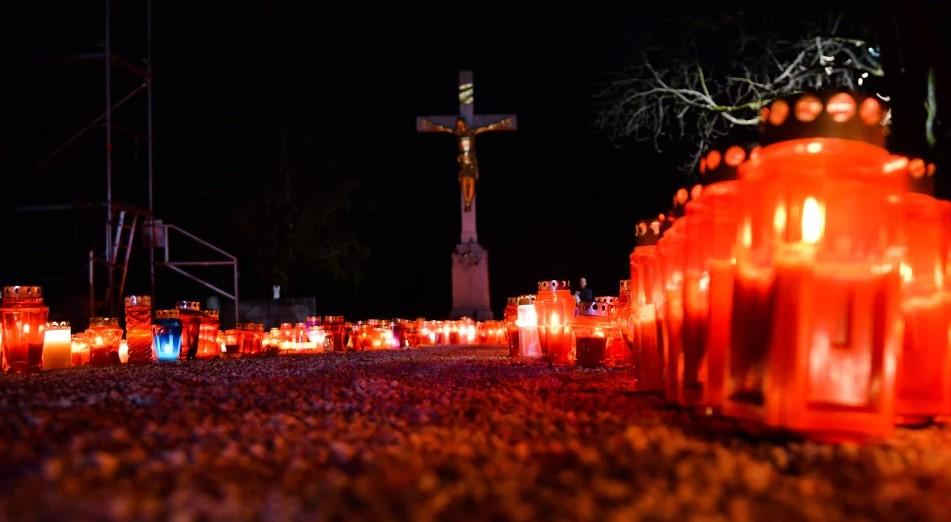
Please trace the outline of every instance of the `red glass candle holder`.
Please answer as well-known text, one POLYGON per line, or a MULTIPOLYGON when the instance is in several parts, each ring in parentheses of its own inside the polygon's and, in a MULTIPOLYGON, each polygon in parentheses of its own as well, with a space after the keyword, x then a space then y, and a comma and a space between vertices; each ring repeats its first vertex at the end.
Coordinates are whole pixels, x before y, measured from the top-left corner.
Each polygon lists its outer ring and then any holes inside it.
POLYGON ((681 388, 680 392, 683 403, 692 405, 701 403, 703 395, 703 385, 706 378, 706 342, 708 326, 710 274, 708 264, 711 254, 711 249, 709 233, 712 226, 712 206, 702 197, 691 200, 687 205, 683 225, 685 232, 683 282, 683 315, 682 336, 683 364, 678 378, 681 388))
POLYGON ((628 347, 623 337, 619 324, 619 297, 611 296, 596 296, 595 303, 605 308, 607 312, 607 324, 600 329, 606 337, 605 358, 605 364, 609 366, 618 367, 623 367, 630 366, 633 361, 633 353, 628 347))
POLYGON ((86 332, 86 339, 90 352, 90 365, 98 367, 120 365, 119 352, 119 346, 123 332, 116 317, 92 317, 86 332))
POLYGON ((196 301, 179 301, 176 306, 180 313, 180 319, 182 326, 181 359, 196 359, 199 347, 199 338, 201 318, 201 310, 200 303, 196 301))
POLYGON ((2 335, 3 353, 7 370, 13 373, 29 373, 41 371, 44 336, 44 328, 48 315, 48 307, 44 305, 41 288, 37 286, 10 286, 3 289, 3 299, 0 305, 0 318, 2 318, 2 335))
POLYGON ((661 270, 664 292, 662 321, 665 341, 664 362, 664 393, 669 400, 682 402, 680 378, 684 369, 683 332, 684 308, 683 304, 684 286, 684 276, 683 272, 685 247, 684 219, 678 219, 672 227, 666 231, 657 246, 658 258, 661 270))
POLYGON ((234 358, 240 356, 240 335, 237 329, 231 329, 223 331, 223 349, 222 356, 230 358, 234 358))
POLYGON ((517 324, 518 314, 518 297, 508 297, 507 304, 503 314, 504 322, 507 334, 507 344, 509 351, 509 356, 514 358, 518 356, 519 351, 518 330, 517 324))
POLYGON ((907 249, 905 259, 901 264, 902 288, 902 313, 904 320, 904 339, 896 380, 896 418, 899 424, 915 424, 929 421, 938 416, 951 414, 951 354, 949 350, 948 307, 945 299, 944 278, 947 251, 945 226, 948 220, 949 203, 921 194, 910 193, 903 196, 901 205, 904 213, 902 241, 907 249))
POLYGON ((571 328, 571 320, 574 316, 575 306, 575 300, 570 291, 568 281, 549 280, 538 283, 538 292, 535 298, 535 307, 538 318, 538 324, 539 344, 544 358, 549 362, 555 364, 571 364, 574 358, 573 347, 573 338, 571 328))
POLYGON ((196 357, 199 359, 214 359, 219 357, 220 353, 220 346, 218 342, 219 323, 219 310, 204 310, 201 314, 199 326, 199 348, 196 357))
POLYGON ((132 364, 145 364, 154 362, 152 322, 151 315, 152 305, 150 296, 133 296, 125 297, 125 310, 126 336, 128 347, 128 362, 132 364))
POLYGON ((263 343, 265 335, 263 324, 250 322, 238 322, 235 329, 239 336, 240 347, 239 352, 243 357, 264 355, 264 350, 263 343))
POLYGON ((705 372, 706 380, 703 384, 703 404, 718 409, 722 406, 725 368, 730 341, 734 279, 733 246, 736 238, 737 214, 737 205, 740 183, 736 181, 724 181, 707 186, 701 199, 711 208, 711 219, 706 222, 706 228, 700 230, 700 234, 709 242, 710 248, 707 269, 709 275, 708 296, 708 319, 705 343, 705 372))
POLYGON ((658 312, 663 305, 662 287, 659 264, 656 253, 657 249, 655 245, 636 246, 631 256, 633 295, 632 293, 635 348, 634 361, 636 385, 639 390, 662 392, 664 388, 664 342, 663 331, 658 312))
POLYGON ((631 289, 631 279, 625 279, 620 281, 619 286, 619 294, 617 304, 617 309, 614 321, 616 326, 620 333, 622 341, 628 353, 630 365, 634 364, 636 342, 634 312, 631 289))
POLYGON ((612 353, 620 342, 622 349, 626 351, 618 330, 615 326, 612 316, 616 314, 616 298, 610 297, 598 297, 593 302, 581 304, 571 326, 575 336, 575 363, 582 367, 595 367, 607 364, 619 364, 619 357, 623 358, 623 354, 612 353))
POLYGON ((896 356, 900 347, 899 269, 894 238, 901 220, 898 196, 904 189, 904 179, 887 172, 888 153, 878 145, 883 141, 881 122, 884 113, 876 100, 839 93, 822 98, 807 93, 776 101, 765 112, 764 149, 740 168, 744 184, 749 188, 741 195, 736 251, 732 338, 727 371, 725 412, 753 419, 772 425, 833 439, 885 436, 891 431, 894 406, 896 356), (783 119, 771 120, 778 103, 790 110, 783 117, 796 120, 786 129, 780 129, 783 119), (813 129, 817 138, 795 137, 803 129, 813 129), (785 142, 772 139, 785 131, 795 134, 785 142))
POLYGON ((76 367, 90 364, 90 352, 85 333, 77 333, 71 335, 71 366, 76 367))

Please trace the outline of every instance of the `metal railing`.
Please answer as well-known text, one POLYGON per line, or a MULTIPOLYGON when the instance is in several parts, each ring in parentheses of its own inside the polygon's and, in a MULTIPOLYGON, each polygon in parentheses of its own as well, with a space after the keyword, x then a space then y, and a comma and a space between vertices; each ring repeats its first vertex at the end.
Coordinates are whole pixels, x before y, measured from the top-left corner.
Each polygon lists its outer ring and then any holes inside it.
POLYGON ((164 261, 157 263, 211 290, 224 297, 234 301, 235 309, 235 321, 238 322, 239 306, 239 295, 238 284, 239 274, 237 257, 222 249, 177 226, 163 223, 154 223, 152 233, 156 234, 162 228, 161 236, 153 235, 162 238, 162 247, 164 251, 164 261), (227 259, 219 260, 197 261, 173 261, 169 244, 171 235, 173 231, 218 254, 227 259), (188 267, 232 267, 233 273, 233 289, 230 293, 189 271, 188 267))

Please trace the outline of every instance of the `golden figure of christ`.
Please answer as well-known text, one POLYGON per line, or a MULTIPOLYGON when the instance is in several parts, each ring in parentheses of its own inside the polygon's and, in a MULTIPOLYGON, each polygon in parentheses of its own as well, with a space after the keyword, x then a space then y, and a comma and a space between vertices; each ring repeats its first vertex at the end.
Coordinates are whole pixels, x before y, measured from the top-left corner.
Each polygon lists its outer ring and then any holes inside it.
POLYGON ((422 117, 418 126, 418 132, 442 132, 451 134, 458 139, 459 153, 457 157, 459 168, 458 180, 461 188, 465 211, 470 211, 475 194, 475 182, 479 179, 478 163, 475 150, 475 137, 484 132, 499 130, 514 130, 514 118, 510 117, 479 127, 471 128, 463 117, 457 117, 454 127, 442 125, 422 117))
POLYGON ((437 132, 450 134, 457 138, 459 151, 457 158, 459 169, 458 175, 464 212, 471 212, 475 199, 475 184, 479 177, 479 172, 475 149, 475 139, 479 134, 492 131, 513 131, 517 129, 517 120, 515 115, 474 115, 474 90, 471 71, 459 71, 459 92, 460 114, 451 116, 423 116, 417 118, 417 131, 425 133, 437 132))

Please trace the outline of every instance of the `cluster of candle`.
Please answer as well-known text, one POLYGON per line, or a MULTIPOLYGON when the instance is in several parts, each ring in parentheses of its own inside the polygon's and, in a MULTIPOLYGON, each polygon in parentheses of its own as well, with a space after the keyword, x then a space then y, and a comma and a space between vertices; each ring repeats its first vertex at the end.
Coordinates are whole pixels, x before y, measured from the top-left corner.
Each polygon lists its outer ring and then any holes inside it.
POLYGON ((415 327, 410 330, 415 333, 415 342, 409 346, 454 345, 506 345, 506 331, 503 323, 496 321, 479 322, 464 318, 453 321, 428 321, 418 320, 415 327))
POLYGON ((509 298, 503 316, 505 326, 504 333, 510 356, 527 360, 540 360, 554 364, 590 367, 605 365, 616 366, 629 366, 633 363, 632 339, 626 337, 625 332, 629 331, 630 302, 629 281, 621 281, 619 296, 598 296, 591 302, 577 302, 567 281, 547 280, 538 283, 538 293, 509 298))
POLYGON ((951 203, 907 190, 912 168, 932 169, 884 149, 884 108, 876 98, 844 93, 824 95, 802 94, 774 101, 761 112, 761 146, 748 150, 736 146, 704 156, 700 176, 732 169, 738 179, 722 176, 714 183, 675 195, 679 211, 638 225, 638 243, 630 257, 632 306, 630 312, 637 387, 663 393, 668 399, 776 427, 833 439, 886 436, 895 424, 916 423, 951 414, 951 357, 948 340, 951 299, 943 281, 950 275, 951 203))

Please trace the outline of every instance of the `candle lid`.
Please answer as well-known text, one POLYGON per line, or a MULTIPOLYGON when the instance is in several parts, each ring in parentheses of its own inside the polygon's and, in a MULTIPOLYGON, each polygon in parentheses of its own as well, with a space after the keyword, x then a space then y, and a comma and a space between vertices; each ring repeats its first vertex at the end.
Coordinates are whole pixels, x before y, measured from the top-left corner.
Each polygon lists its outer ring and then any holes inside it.
POLYGON ((162 309, 155 311, 155 315, 156 319, 180 319, 180 314, 178 309, 162 309))
POLYGON ((635 232, 636 246, 647 246, 655 244, 660 236, 661 232, 661 223, 657 220, 640 220, 635 227, 635 232))
POLYGON ((69 321, 61 321, 59 322, 54 321, 45 323, 45 330, 58 329, 68 329, 71 327, 69 321))
POLYGON ((619 288, 621 292, 625 292, 625 291, 629 292, 631 288, 631 280, 629 279, 623 279, 619 281, 619 288))
POLYGON ((608 314, 610 307, 607 303, 595 301, 593 302, 582 302, 579 304, 578 311, 579 315, 585 316, 606 317, 608 314))
POLYGON ((202 310, 202 314, 203 318, 213 319, 217 320, 219 317, 219 310, 210 309, 208 310, 202 310))
POLYGON ((518 305, 531 305, 535 303, 536 296, 531 294, 519 296, 517 301, 518 305))
POLYGON ((201 307, 200 302, 196 301, 177 301, 176 306, 179 310, 196 311, 200 311, 201 307))
POLYGON ((875 95, 841 91, 799 93, 774 100, 760 111, 760 141, 766 145, 788 140, 810 138, 836 138, 860 141, 884 148, 887 130, 888 106, 875 95))
POLYGON ((125 298, 125 306, 151 306, 151 296, 147 295, 130 295, 125 298))
POLYGON ((747 143, 743 144, 729 144, 709 149, 700 159, 698 163, 699 178, 704 186, 724 181, 737 179, 739 166, 752 156, 752 151, 758 146, 754 143, 747 143))
POLYGON ((538 282, 538 291, 546 291, 569 290, 570 288, 570 283, 565 280, 547 280, 538 282))
POLYGON ((97 327, 118 327, 118 318, 112 317, 106 317, 103 316, 99 317, 90 317, 89 322, 90 327, 96 326, 97 327))
POLYGON ((593 300, 597 303, 601 303, 605 304, 610 307, 616 306, 618 301, 618 297, 614 296, 596 296, 593 300))
POLYGON ((264 325, 260 323, 250 322, 240 322, 236 324, 236 330, 253 331, 264 331, 264 325))
POLYGON ((508 297, 507 300, 507 305, 517 305, 518 303, 518 297, 508 297))
POLYGON ((40 286, 21 286, 18 285, 14 286, 9 286, 3 287, 3 298, 29 297, 35 297, 37 298, 42 297, 42 290, 40 286))

